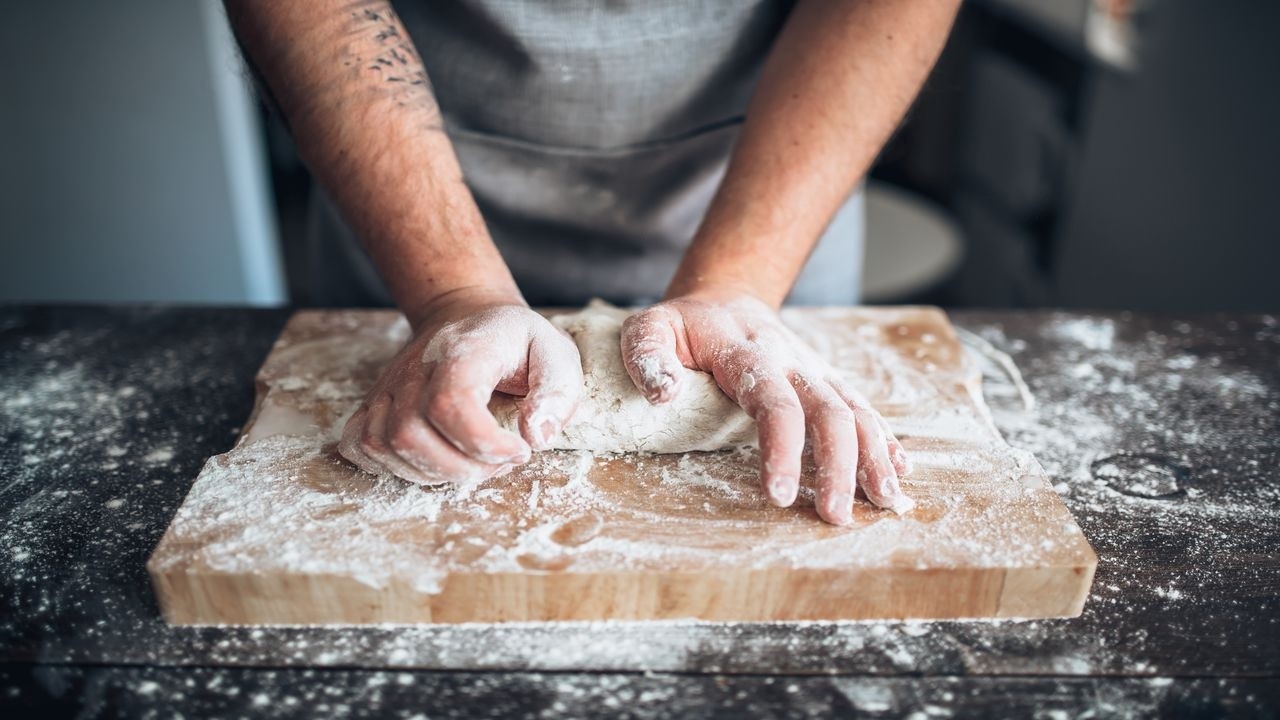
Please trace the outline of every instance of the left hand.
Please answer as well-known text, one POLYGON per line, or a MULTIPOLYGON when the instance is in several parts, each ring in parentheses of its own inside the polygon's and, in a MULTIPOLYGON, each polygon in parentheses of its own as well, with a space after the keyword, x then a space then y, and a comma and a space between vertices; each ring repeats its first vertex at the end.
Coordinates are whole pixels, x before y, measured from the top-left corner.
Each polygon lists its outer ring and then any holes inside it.
POLYGON ((797 497, 803 446, 808 433, 816 469, 817 513, 826 521, 838 525, 851 523, 855 481, 875 505, 904 513, 915 504, 902 492, 898 477, 909 472, 907 455, 882 418, 828 364, 784 325, 776 311, 763 301, 746 293, 697 292, 667 300, 630 316, 622 328, 621 346, 624 362, 633 381, 653 404, 669 402, 680 392, 678 366, 709 372, 722 390, 759 424, 762 486, 772 503, 785 508, 797 497))

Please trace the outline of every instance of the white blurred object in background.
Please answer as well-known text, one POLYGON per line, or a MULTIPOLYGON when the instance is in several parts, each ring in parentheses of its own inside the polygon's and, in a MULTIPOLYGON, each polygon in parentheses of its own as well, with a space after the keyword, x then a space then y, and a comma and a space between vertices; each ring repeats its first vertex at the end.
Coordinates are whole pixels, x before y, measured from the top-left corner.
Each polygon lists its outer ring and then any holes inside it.
POLYGON ((961 231, 953 220, 941 210, 917 195, 883 182, 872 181, 867 184, 866 199, 867 227, 866 258, 863 266, 862 293, 864 301, 881 303, 901 301, 937 288, 955 272, 963 256, 963 245, 961 231))

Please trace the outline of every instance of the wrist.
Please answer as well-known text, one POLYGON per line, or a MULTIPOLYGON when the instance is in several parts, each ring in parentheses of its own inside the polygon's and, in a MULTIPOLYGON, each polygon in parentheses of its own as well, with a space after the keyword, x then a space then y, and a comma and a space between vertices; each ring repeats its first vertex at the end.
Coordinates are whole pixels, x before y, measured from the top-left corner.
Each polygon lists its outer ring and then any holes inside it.
POLYGON ((790 283, 770 278, 767 273, 761 273, 756 277, 749 277, 744 273, 738 273, 729 268, 719 268, 707 270, 686 269, 682 267, 671 281, 665 294, 665 299, 687 297, 720 302, 744 298, 749 298, 763 303, 775 309, 780 307, 790 288, 790 283))
POLYGON ((505 305, 527 306, 526 301, 513 283, 509 285, 500 284, 480 285, 460 285, 436 291, 412 303, 401 303, 401 308, 415 335, 446 322, 455 315, 486 308, 505 305))
POLYGON ((745 217, 725 217, 723 213, 710 213, 698 231, 668 287, 666 297, 692 295, 748 295, 776 309, 781 305, 799 274, 813 243, 795 242, 794 237, 772 233, 745 223, 745 217))

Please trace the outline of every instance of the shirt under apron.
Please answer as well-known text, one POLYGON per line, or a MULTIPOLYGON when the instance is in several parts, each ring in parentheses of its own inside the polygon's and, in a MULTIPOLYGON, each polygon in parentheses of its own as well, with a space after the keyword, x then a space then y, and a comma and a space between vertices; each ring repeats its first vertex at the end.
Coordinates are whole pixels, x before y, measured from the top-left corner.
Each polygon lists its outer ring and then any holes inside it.
MULTIPOLYGON (((529 302, 536 305, 576 306, 595 296, 628 305, 660 297, 720 183, 761 66, 792 4, 781 0, 754 2, 530 2, 405 0, 394 4, 421 55, 465 177, 494 240, 529 302)), ((316 189, 308 225, 311 284, 318 305, 384 305, 392 302, 370 261, 329 200, 316 189)), ((865 222, 861 190, 843 205, 823 235, 788 300, 797 304, 849 305, 857 302, 865 222)))

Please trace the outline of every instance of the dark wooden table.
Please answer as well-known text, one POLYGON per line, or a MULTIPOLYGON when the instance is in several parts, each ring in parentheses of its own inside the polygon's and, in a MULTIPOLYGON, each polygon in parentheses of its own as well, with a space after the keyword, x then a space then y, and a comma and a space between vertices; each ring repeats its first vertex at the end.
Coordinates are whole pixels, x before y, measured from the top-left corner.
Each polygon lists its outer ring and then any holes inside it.
POLYGON ((254 374, 288 311, 174 308, 0 307, 0 715, 164 716, 345 714, 382 717, 695 716, 808 716, 851 711, 918 718, 1016 716, 1278 716, 1280 710, 1280 320, 1273 316, 1161 316, 1122 313, 956 312, 953 317, 984 364, 995 419, 1013 443, 1038 455, 1101 557, 1094 589, 1083 616, 1075 620, 1015 622, 736 624, 685 623, 333 628, 170 628, 160 621, 143 565, 207 456, 229 449, 252 404, 254 374), (1030 407, 996 351, 1012 356, 1034 400, 1030 407))

